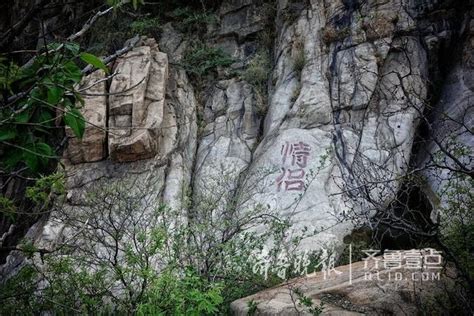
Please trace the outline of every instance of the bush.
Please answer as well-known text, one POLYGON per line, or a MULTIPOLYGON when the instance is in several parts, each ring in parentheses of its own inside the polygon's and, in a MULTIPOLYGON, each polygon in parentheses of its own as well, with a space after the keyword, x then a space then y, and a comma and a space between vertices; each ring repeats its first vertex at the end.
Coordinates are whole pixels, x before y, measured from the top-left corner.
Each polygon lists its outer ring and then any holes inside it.
POLYGON ((269 54, 265 52, 260 52, 255 55, 250 61, 247 66, 243 74, 243 79, 257 88, 263 92, 266 91, 266 86, 271 67, 269 54))
POLYGON ((30 260, 19 274, 4 284, 0 291, 0 314, 8 314, 12 311, 22 314, 39 314, 47 311, 57 314, 78 314, 199 315, 228 314, 229 302, 282 282, 271 273, 268 279, 253 272, 254 261, 250 259, 270 240, 276 241, 272 262, 277 262, 276 253, 282 246, 288 223, 278 219, 266 208, 257 208, 244 216, 232 216, 210 221, 205 215, 214 213, 212 197, 201 196, 199 206, 201 219, 192 219, 185 223, 181 213, 162 205, 156 208, 154 197, 155 191, 153 186, 129 180, 92 188, 83 206, 73 209, 60 209, 51 214, 50 222, 61 222, 71 238, 66 238, 54 250, 37 249, 31 242, 24 241, 24 246, 19 247, 30 260), (267 232, 258 234, 244 229, 259 225, 265 226, 267 232))
POLYGON ((293 68, 299 77, 306 63, 306 59, 303 45, 302 43, 297 45, 296 46, 296 51, 294 52, 293 59, 293 68))
POLYGON ((162 314, 177 315, 214 315, 218 313, 220 307, 223 302, 222 292, 223 286, 218 282, 212 283, 198 275, 193 269, 188 268, 182 277, 177 276, 171 271, 162 272, 160 276, 149 286, 144 296, 143 302, 138 305, 137 310, 137 315, 158 315, 162 314))
POLYGON ((322 34, 322 38, 323 42, 327 45, 331 44, 333 42, 340 41, 347 37, 350 33, 350 29, 347 27, 340 29, 335 28, 331 25, 328 25, 321 29, 322 34))
POLYGON ((219 67, 227 67, 231 65, 234 61, 229 55, 225 53, 222 49, 208 46, 204 44, 198 44, 190 49, 183 58, 181 62, 182 67, 187 71, 199 77, 202 77, 214 71, 219 67))
POLYGON ((268 52, 264 51, 258 53, 251 59, 243 73, 242 78, 253 86, 256 94, 256 105, 257 113, 262 116, 266 115, 267 109, 267 85, 268 77, 271 72, 271 66, 270 57, 268 52))
POLYGON ((133 33, 143 34, 146 35, 153 32, 154 30, 158 29, 160 24, 159 22, 159 18, 155 17, 156 18, 142 18, 138 19, 133 22, 132 22, 130 26, 133 33))
POLYGON ((216 22, 217 20, 216 15, 203 11, 198 11, 189 7, 185 7, 183 8, 178 8, 173 11, 171 15, 177 20, 178 24, 177 26, 180 31, 187 33, 191 32, 195 33, 196 31, 201 32, 207 31, 207 26, 216 22))
POLYGON ((474 215, 473 211, 474 207, 474 197, 471 190, 474 186, 474 181, 472 177, 463 174, 450 178, 444 193, 447 198, 447 204, 442 207, 440 214, 440 240, 450 251, 454 255, 460 266, 464 271, 469 279, 474 278, 474 215))

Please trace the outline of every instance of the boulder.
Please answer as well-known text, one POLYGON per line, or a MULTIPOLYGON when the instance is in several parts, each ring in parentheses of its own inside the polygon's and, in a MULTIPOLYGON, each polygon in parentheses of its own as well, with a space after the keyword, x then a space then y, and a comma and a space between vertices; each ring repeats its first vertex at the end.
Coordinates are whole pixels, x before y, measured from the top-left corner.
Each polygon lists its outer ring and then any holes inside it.
POLYGON ((437 314, 437 305, 435 301, 442 292, 444 296, 447 289, 452 289, 455 272, 452 268, 442 270, 439 261, 439 256, 433 248, 422 250, 408 250, 399 252, 402 259, 398 261, 387 259, 387 255, 367 258, 361 261, 327 270, 310 274, 305 277, 290 280, 283 284, 278 286, 235 301, 230 306, 235 315, 248 315, 251 304, 256 306, 255 315, 264 315, 268 316, 279 315, 312 315, 307 307, 301 304, 303 299, 311 299, 314 307, 322 307, 322 315, 416 315, 422 305, 425 312, 437 314), (418 261, 423 263, 418 266, 418 261))
POLYGON ((121 162, 134 161, 153 157, 158 153, 159 135, 162 122, 165 100, 166 84, 168 76, 168 64, 167 55, 159 51, 158 46, 154 40, 150 39, 145 41, 144 45, 137 47, 119 59, 113 70, 118 73, 113 79, 110 87, 109 110, 109 153, 112 160, 121 162))

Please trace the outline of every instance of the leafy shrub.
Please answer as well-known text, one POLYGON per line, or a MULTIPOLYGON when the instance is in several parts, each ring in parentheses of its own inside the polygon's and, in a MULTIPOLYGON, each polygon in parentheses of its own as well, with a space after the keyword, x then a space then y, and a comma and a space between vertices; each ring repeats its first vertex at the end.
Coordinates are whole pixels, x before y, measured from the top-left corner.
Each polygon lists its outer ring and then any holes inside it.
POLYGON ((322 33, 322 39, 325 44, 328 45, 333 42, 340 41, 347 37, 350 33, 350 29, 347 27, 340 29, 338 29, 331 25, 326 25, 328 26, 323 27, 321 31, 322 33))
POLYGON ((222 285, 218 283, 211 283, 200 276, 191 268, 187 268, 184 272, 184 276, 178 277, 171 271, 162 272, 158 278, 149 286, 144 296, 143 302, 138 305, 137 312, 138 315, 154 315, 158 314, 179 315, 213 315, 218 314, 221 305, 223 301, 222 292, 222 285))
POLYGON ((62 44, 52 44, 47 48, 51 51, 47 54, 38 55, 31 64, 21 68, 5 61, 0 66, 0 85, 3 89, 2 93, 7 101, 0 111, 0 146, 6 158, 1 161, 1 168, 5 170, 11 170, 22 164, 27 166, 30 172, 35 173, 46 167, 51 158, 57 158, 54 150, 51 136, 57 133, 58 128, 56 124, 58 113, 62 116, 65 124, 69 126, 77 137, 81 138, 84 132, 85 124, 84 118, 78 109, 77 104, 84 102, 74 88, 82 80, 82 72, 76 62, 78 58, 91 65, 106 70, 105 66, 99 58, 87 53, 81 53, 78 45, 72 43, 62 44))
POLYGON ((267 98, 267 85, 268 77, 271 71, 271 65, 269 53, 267 51, 263 51, 258 53, 251 59, 243 73, 242 78, 253 86, 256 94, 256 105, 257 113, 262 116, 266 115, 268 99, 267 98))
POLYGON ((473 178, 466 175, 459 175, 450 179, 446 187, 445 192, 448 202, 441 210, 440 214, 441 232, 440 239, 456 258, 468 278, 474 278, 474 214, 472 210, 474 209, 474 197, 471 190, 474 186, 474 182, 473 178))
POLYGON ((215 15, 204 11, 200 11, 187 7, 183 8, 178 8, 173 11, 171 15, 178 21, 177 26, 180 31, 185 32, 189 32, 193 31, 195 33, 196 31, 205 32, 208 25, 214 23, 218 20, 215 15))
POLYGON ((132 22, 130 26, 133 33, 143 34, 147 34, 152 32, 158 28, 160 24, 160 22, 159 24, 160 19, 156 17, 154 18, 141 18, 132 22))
POLYGON ((305 51, 304 50, 304 45, 301 41, 297 41, 294 45, 293 54, 292 56, 293 60, 293 68, 299 77, 306 63, 305 51))
POLYGON ((0 214, 6 218, 13 221, 15 218, 17 211, 17 207, 16 207, 14 202, 11 200, 3 196, 0 196, 0 214))
MULTIPOLYGON (((269 215, 267 208, 253 210, 247 216, 211 222, 204 218, 200 221, 191 221, 184 225, 180 221, 182 214, 165 206, 156 207, 149 194, 153 194, 153 185, 124 181, 92 189, 81 209, 67 210, 58 210, 50 216, 52 221, 60 220, 73 238, 67 238, 52 251, 38 249, 30 242, 24 242, 20 248, 30 260, 24 271, 0 287, 0 315, 12 311, 22 314, 37 314, 48 311, 58 314, 114 314, 163 315, 211 315, 228 314, 229 303, 236 299, 282 282, 271 274, 269 280, 253 272, 253 261, 249 259, 262 249, 264 243, 270 239, 279 240, 286 235, 287 223, 269 215), (270 228, 267 233, 261 234, 242 230, 245 225, 264 225, 270 228), (228 232, 224 239, 217 234, 221 231, 228 232)), ((199 208, 207 207, 203 214, 212 213, 212 201, 200 199, 199 208)), ((284 242, 276 242, 279 248, 284 242)))
POLYGON ((48 176, 44 176, 38 179, 33 186, 26 188, 26 197, 28 198, 38 205, 46 204, 48 201, 48 197, 52 194, 57 195, 61 195, 65 194, 64 174, 60 173, 54 173, 48 176))
POLYGON ((242 76, 244 80, 251 84, 255 87, 259 89, 263 92, 265 89, 271 68, 270 58, 268 53, 264 52, 260 52, 255 55, 248 64, 242 76))
POLYGON ((301 308, 306 310, 311 315, 317 316, 321 315, 324 309, 324 302, 321 301, 320 305, 315 305, 311 297, 305 296, 303 292, 299 288, 295 288, 291 290, 296 296, 298 300, 298 307, 302 307, 301 308))
POLYGON ((185 70, 199 77, 205 76, 215 70, 219 67, 227 67, 231 65, 234 61, 229 55, 225 53, 222 49, 208 46, 204 44, 198 44, 190 49, 185 55, 182 60, 181 64, 185 70))

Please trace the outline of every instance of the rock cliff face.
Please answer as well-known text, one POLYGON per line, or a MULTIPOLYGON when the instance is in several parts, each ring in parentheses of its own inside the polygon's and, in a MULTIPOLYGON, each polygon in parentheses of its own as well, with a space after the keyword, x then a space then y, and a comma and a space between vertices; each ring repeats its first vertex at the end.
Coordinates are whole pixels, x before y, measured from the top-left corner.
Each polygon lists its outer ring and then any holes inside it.
MULTIPOLYGON (((257 207, 264 207, 289 220, 295 235, 305 229, 316 232, 302 241, 301 249, 315 250, 324 247, 339 247, 355 227, 369 224, 373 215, 389 207, 403 185, 401 179, 414 165, 422 168, 430 156, 440 150, 435 142, 421 148, 413 145, 418 131, 428 116, 430 129, 441 138, 466 125, 472 132, 473 77, 474 13, 470 1, 406 0, 290 0, 267 1, 239 0, 224 0, 218 12, 219 27, 209 30, 205 40, 210 45, 222 48, 236 60, 230 71, 220 70, 216 80, 197 83, 178 65, 190 41, 169 24, 164 25, 160 40, 142 38, 135 48, 117 61, 111 70, 116 74, 110 82, 91 83, 106 77, 103 72, 95 72, 82 82, 85 104, 82 110, 88 122, 83 140, 71 137, 64 157, 68 192, 65 210, 83 204, 86 192, 96 185, 105 185, 133 178, 141 186, 153 188, 152 205, 164 203, 181 212, 185 221, 192 210, 193 218, 206 216, 203 205, 212 205, 212 217, 243 215, 257 207), (270 68, 264 70, 269 76, 259 86, 243 73, 258 57, 269 53, 270 68), (446 124, 437 113, 446 111, 458 119, 446 124)), ((38 238, 47 246, 67 234, 53 214, 38 238)), ((434 175, 427 171, 428 186, 425 191, 440 192, 442 184, 436 183, 434 175)), ((462 143, 472 146, 472 134, 464 133, 457 137, 462 143)))
MULTIPOLYGON (((107 88, 104 82, 89 88, 87 84, 106 75, 98 71, 84 80, 85 105, 83 111, 89 123, 83 141, 71 138, 66 152, 69 205, 79 204, 88 187, 101 181, 113 181, 135 176, 156 186, 157 203, 165 202, 182 211, 184 217, 190 209, 182 206, 186 194, 192 191, 193 209, 199 213, 201 203, 212 201, 213 212, 223 215, 233 200, 236 213, 243 214, 258 206, 264 206, 289 219, 296 234, 306 227, 318 233, 303 240, 301 248, 314 249, 324 246, 338 246, 355 226, 369 223, 371 216, 391 203, 402 185, 401 181, 414 159, 422 162, 427 152, 413 147, 421 116, 433 107, 435 88, 442 91, 437 105, 461 118, 472 110, 472 11, 463 11, 469 4, 452 1, 281 1, 273 3, 228 0, 222 3, 219 13, 220 26, 209 34, 209 43, 222 48, 238 61, 233 66, 238 75, 226 74, 196 90, 185 71, 176 66, 187 46, 187 40, 170 25, 165 25, 159 45, 152 39, 143 39, 139 45, 116 62, 113 71, 117 73, 107 88), (272 68, 263 93, 247 77, 238 74, 266 49, 265 40, 270 43, 272 68), (447 64, 437 63, 449 44, 456 48, 455 60, 447 64)), ((442 133, 456 127, 433 123, 433 128, 442 133)), ((459 137, 465 143, 471 142, 469 135, 459 137)), ((437 151, 433 144, 428 153, 437 151)))

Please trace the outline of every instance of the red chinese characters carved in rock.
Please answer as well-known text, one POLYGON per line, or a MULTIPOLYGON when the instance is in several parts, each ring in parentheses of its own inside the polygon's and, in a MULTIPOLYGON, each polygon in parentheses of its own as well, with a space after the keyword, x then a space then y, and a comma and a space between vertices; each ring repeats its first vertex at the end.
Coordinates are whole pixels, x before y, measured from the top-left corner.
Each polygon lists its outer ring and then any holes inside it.
POLYGON ((282 189, 285 191, 304 191, 304 180, 306 172, 304 168, 306 168, 310 154, 311 149, 309 145, 300 141, 297 143, 292 143, 286 142, 282 146, 281 150, 282 162, 281 174, 276 178, 277 190, 279 193, 282 189))

